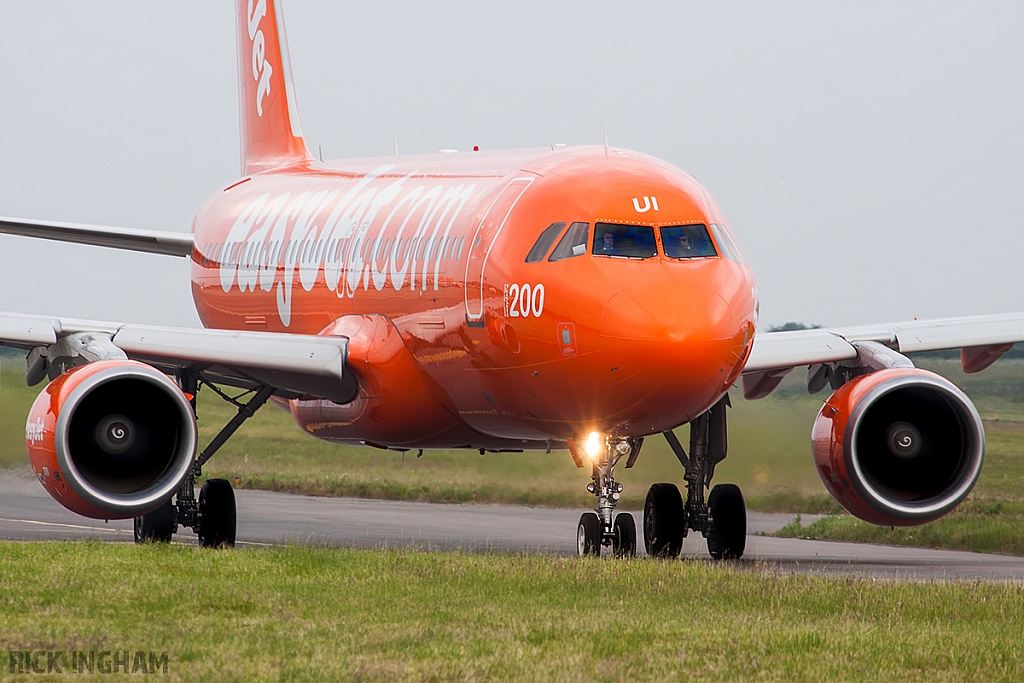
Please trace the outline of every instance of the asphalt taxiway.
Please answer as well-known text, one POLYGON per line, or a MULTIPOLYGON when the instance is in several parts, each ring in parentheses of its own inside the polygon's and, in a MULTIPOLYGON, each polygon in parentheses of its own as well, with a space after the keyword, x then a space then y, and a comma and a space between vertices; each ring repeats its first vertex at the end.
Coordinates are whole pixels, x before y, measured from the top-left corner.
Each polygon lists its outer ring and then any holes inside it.
MULTIPOLYGON (((290 543, 355 547, 408 547, 478 551, 540 552, 564 555, 575 554, 575 530, 581 511, 482 504, 455 505, 315 497, 262 491, 238 490, 238 545, 272 545, 290 543)), ((792 515, 752 513, 748 513, 748 539, 741 566, 783 572, 804 572, 922 580, 1024 580, 1024 557, 915 548, 777 538, 763 535, 790 523, 792 515)), ((117 542, 132 542, 132 520, 103 521, 79 517, 53 501, 34 478, 8 470, 0 473, 0 539, 18 540, 98 539, 117 542)), ((683 561, 709 561, 702 536, 692 533, 684 542, 683 561)), ((175 535, 177 542, 195 543, 195 536, 187 529, 175 535)), ((643 554, 642 539, 637 553, 643 554)))

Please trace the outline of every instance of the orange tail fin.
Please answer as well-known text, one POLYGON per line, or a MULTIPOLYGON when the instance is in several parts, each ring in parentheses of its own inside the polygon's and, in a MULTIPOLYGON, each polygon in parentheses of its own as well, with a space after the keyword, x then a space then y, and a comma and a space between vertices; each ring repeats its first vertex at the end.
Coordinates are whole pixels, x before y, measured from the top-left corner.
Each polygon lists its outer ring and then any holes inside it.
POLYGON ((237 24, 242 161, 243 173, 249 174, 312 159, 302 136, 296 105, 284 22, 279 0, 236 0, 237 24))

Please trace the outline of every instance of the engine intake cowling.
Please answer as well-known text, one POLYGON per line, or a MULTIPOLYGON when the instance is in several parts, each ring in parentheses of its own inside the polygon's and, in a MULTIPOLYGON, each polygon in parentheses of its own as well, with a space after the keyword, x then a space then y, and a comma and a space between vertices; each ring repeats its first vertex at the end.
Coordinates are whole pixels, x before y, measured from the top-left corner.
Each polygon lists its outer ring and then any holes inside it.
POLYGON ((33 470, 51 496, 71 511, 93 518, 108 519, 131 518, 156 509, 173 495, 192 466, 197 444, 195 417, 188 399, 171 379, 151 366, 128 360, 109 360, 76 367, 57 377, 39 394, 30 411, 26 427, 27 450, 33 470))
POLYGON ((817 470, 828 491, 848 511, 863 520, 880 525, 909 526, 932 522, 955 508, 970 493, 981 471, 984 449, 984 429, 973 403, 959 388, 941 376, 916 368, 884 369, 855 378, 838 389, 821 408, 812 430, 812 449, 817 470))

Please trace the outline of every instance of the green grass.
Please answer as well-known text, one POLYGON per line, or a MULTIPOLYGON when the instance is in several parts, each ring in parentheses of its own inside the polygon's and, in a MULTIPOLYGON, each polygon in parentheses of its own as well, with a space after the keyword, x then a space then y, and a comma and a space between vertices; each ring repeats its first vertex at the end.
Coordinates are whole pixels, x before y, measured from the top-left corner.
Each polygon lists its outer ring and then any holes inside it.
POLYGON ((868 524, 846 514, 825 517, 805 527, 798 520, 775 533, 776 536, 825 540, 838 540, 895 545, 904 545, 1024 555, 1024 534, 1022 528, 1024 517, 1021 504, 987 504, 969 501, 939 521, 915 527, 887 527, 868 524))
POLYGON ((774 574, 700 562, 604 561, 534 555, 335 550, 298 547, 217 552, 182 546, 0 542, 0 650, 151 650, 169 653, 169 680, 356 680, 547 680, 570 681, 666 680, 737 681, 1018 681, 1024 678, 1024 587, 1018 584, 924 583, 774 574))

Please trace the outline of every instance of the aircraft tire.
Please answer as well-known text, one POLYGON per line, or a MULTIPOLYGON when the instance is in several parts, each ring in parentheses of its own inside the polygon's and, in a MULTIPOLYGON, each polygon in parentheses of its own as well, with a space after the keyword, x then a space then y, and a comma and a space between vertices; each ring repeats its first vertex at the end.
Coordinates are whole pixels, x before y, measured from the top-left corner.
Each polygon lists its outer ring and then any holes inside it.
POLYGON ((633 558, 636 554, 636 528, 635 521, 631 513, 619 513, 615 518, 613 526, 613 530, 614 534, 612 543, 613 553, 616 558, 633 558))
POLYGON ((685 533, 685 516, 681 494, 677 486, 671 483, 657 483, 652 485, 647 494, 644 511, 644 538, 646 553, 651 557, 674 559, 680 554, 685 533))
POLYGON ((173 506, 169 498, 165 504, 153 511, 138 517, 134 518, 134 539, 136 544, 151 542, 169 543, 176 528, 173 506))
POLYGON ((745 504, 740 488, 734 484, 719 484, 713 487, 708 499, 709 510, 712 524, 707 537, 709 553, 715 560, 728 559, 739 559, 745 551, 746 527, 746 519, 745 504))
POLYGON ((200 547, 234 547, 236 537, 236 510, 234 493, 230 483, 224 479, 210 479, 203 484, 198 498, 199 520, 197 531, 200 547))
POLYGON ((577 540, 577 546, 579 557, 596 557, 600 555, 601 549, 601 525, 600 520, 597 514, 593 512, 586 512, 581 516, 578 527, 577 540))

